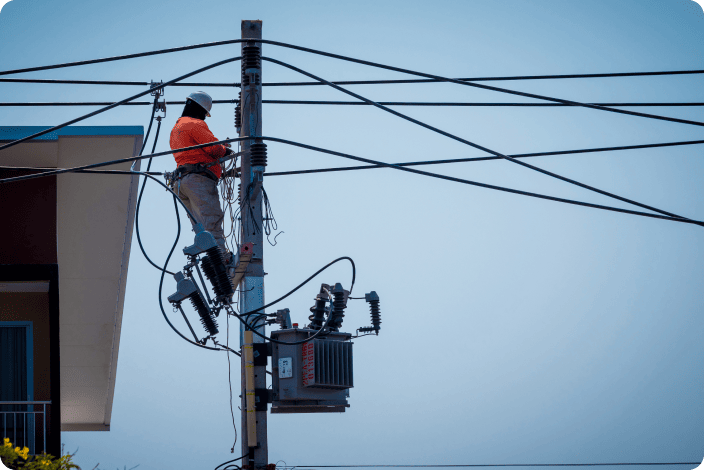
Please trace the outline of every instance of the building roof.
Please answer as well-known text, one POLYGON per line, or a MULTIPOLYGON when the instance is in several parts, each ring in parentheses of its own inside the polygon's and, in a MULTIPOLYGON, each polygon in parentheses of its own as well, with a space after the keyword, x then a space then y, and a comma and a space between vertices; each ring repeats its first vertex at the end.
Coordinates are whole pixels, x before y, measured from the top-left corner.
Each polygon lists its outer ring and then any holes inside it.
MULTIPOLYGON (((143 136, 144 132, 143 126, 69 126, 38 137, 32 140, 53 141, 57 141, 60 136, 143 136)), ((20 139, 41 131, 49 129, 49 126, 6 126, 0 128, 0 141, 10 141, 20 139)))
MULTIPOLYGON (((61 382, 61 419, 63 431, 109 430, 115 386, 119 344, 138 183, 138 177, 126 175, 106 175, 78 173, 56 175, 57 207, 57 257, 59 268, 59 298, 61 382)), ((70 126, 2 151, 2 165, 24 167, 49 167, 64 168, 131 157, 139 153, 144 133, 143 126, 70 126)), ((15 140, 49 128, 34 126, 0 127, 0 141, 15 140)), ((130 162, 105 168, 129 170, 130 162)))

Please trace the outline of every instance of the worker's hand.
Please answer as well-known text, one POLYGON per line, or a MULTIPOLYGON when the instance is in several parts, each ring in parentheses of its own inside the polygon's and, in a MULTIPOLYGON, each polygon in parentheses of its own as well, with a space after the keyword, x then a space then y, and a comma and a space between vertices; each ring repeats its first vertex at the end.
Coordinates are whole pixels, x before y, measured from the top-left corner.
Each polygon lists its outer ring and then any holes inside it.
POLYGON ((226 156, 230 155, 234 153, 230 148, 227 148, 225 153, 225 157, 226 156))

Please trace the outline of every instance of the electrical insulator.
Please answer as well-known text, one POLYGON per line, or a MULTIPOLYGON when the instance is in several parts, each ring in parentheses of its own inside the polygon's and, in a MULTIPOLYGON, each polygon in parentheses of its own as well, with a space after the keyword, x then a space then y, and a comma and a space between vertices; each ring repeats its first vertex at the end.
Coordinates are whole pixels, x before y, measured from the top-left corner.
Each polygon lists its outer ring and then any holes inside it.
MULTIPOLYGON (((250 85, 250 75, 247 70, 255 69, 258 71, 261 69, 261 50, 259 46, 253 45, 247 45, 242 48, 242 58, 241 62, 242 70, 242 88, 250 85)), ((257 71, 253 76, 254 84, 259 84, 259 74, 257 71)))
POLYGON ((323 326, 327 310, 326 306, 329 300, 329 296, 325 290, 330 288, 327 284, 322 284, 320 293, 315 297, 315 305, 310 308, 312 315, 309 316, 310 323, 308 327, 313 330, 320 330, 323 326))
POLYGON ((276 323, 278 323, 281 329, 291 329, 292 325, 290 317, 290 311, 287 307, 286 309, 281 309, 276 312, 276 323))
POLYGON ((194 225, 194 230, 196 233, 194 244, 188 247, 184 248, 183 252, 191 258, 203 253, 205 253, 201 261, 204 273, 213 285, 213 289, 217 297, 223 300, 230 297, 235 292, 228 277, 222 253, 213 236, 209 231, 205 231, 201 223, 194 225))
POLYGON ((242 104, 241 101, 241 90, 238 95, 238 101, 236 106, 235 107, 235 127, 238 134, 239 135, 242 125, 242 119, 241 108, 242 104))
POLYGON ((260 166, 267 167, 267 145, 262 142, 258 140, 250 146, 251 158, 250 156, 251 167, 260 166))
POLYGON ((168 297, 168 301, 176 306, 180 307, 181 302, 186 299, 190 300, 195 310, 196 310, 205 329, 210 335, 214 335, 218 333, 217 324, 210 309, 208 307, 200 292, 192 279, 188 278, 181 272, 177 272, 173 277, 177 282, 177 292, 168 297))
POLYGON ((361 327, 358 331, 362 333, 367 333, 374 332, 378 335, 380 328, 381 321, 380 316, 379 298, 378 294, 374 290, 372 292, 365 294, 365 300, 370 304, 370 308, 371 320, 373 326, 369 327, 361 327))
POLYGON ((332 291, 333 301, 332 317, 328 325, 330 330, 337 332, 343 323, 344 315, 344 310, 346 307, 346 294, 340 283, 336 283, 332 291))
POLYGON ((228 298, 234 294, 234 290, 227 273, 220 247, 216 246, 206 250, 206 255, 201 258, 201 265, 204 273, 211 283, 215 294, 217 298, 228 298))

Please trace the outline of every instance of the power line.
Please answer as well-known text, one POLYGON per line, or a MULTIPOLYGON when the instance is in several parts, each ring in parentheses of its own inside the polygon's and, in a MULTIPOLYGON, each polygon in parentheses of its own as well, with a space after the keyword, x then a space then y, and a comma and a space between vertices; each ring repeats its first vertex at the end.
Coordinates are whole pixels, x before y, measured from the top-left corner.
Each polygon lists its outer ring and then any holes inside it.
POLYGON ((220 41, 180 47, 171 48, 153 51, 116 56, 105 58, 80 61, 57 64, 45 66, 32 67, 12 70, 0 71, 0 76, 5 75, 62 68, 86 65, 144 57, 183 51, 216 46, 245 42, 248 40, 237 39, 232 40, 220 41))
MULTIPOLYGON (((537 99, 579 106, 606 111, 680 123, 695 125, 700 126, 704 126, 703 122, 686 120, 657 115, 650 114, 605 107, 534 94, 522 92, 465 81, 458 80, 425 73, 377 63, 303 47, 271 41, 261 40, 261 42, 280 46, 355 63, 423 77, 440 81, 468 86, 537 99)), ((273 60, 271 59, 266 59, 262 56, 262 60, 273 60)))
MULTIPOLYGON (((419 106, 442 107, 582 107, 576 104, 554 103, 523 103, 509 102, 505 103, 499 102, 411 102, 396 101, 392 102, 377 102, 386 106, 419 106)), ((704 106, 704 102, 644 102, 638 103, 628 102, 620 103, 589 103, 590 105, 599 106, 626 107, 679 107, 704 106)), ((263 103, 274 104, 326 105, 369 105, 369 103, 350 101, 294 100, 262 100, 263 103)))
MULTIPOLYGON (((543 156, 547 156, 601 152, 664 147, 689 145, 704 144, 704 140, 688 141, 664 143, 635 145, 630 146, 610 147, 544 152, 517 154, 512 154, 511 158, 525 158, 543 156)), ((265 176, 277 176, 316 173, 387 168, 385 165, 365 165, 363 166, 339 167, 277 172, 267 172, 265 176)), ((418 161, 399 163, 394 164, 398 166, 414 166, 459 163, 494 160, 502 160, 502 157, 490 156, 475 157, 456 159, 418 161)))
MULTIPOLYGON (((150 158, 172 154, 176 152, 187 151, 217 145, 251 139, 249 137, 239 137, 237 138, 227 139, 220 141, 207 143, 178 149, 174 149, 146 155, 142 155, 86 165, 71 168, 53 169, 49 169, 41 173, 8 178, 0 179, 0 184, 16 182, 37 178, 73 172, 80 172, 91 169, 150 158)), ((13 169, 18 170, 25 169, 36 170, 36 168, 16 167, 11 167, 5 166, 0 169, 13 169)), ((130 172, 130 174, 150 175, 162 175, 162 173, 130 172)), ((118 173, 116 170, 110 173, 118 173)))
MULTIPOLYGON (((509 155, 513 158, 526 158, 544 156, 550 156, 628 150, 704 144, 704 139, 694 141, 685 141, 612 147, 591 148, 516 154, 509 155)), ((359 166, 338 167, 272 172, 267 172, 266 176, 277 176, 347 171, 386 168, 389 166, 372 164, 359 166)), ((468 163, 480 161, 503 160, 503 158, 494 156, 484 156, 453 159, 418 161, 393 163, 397 166, 418 166, 459 163, 468 163)), ((26 167, 0 166, 0 170, 36 170, 49 171, 60 170, 64 172, 105 174, 134 175, 132 171, 76 169, 64 169, 40 167, 26 167)), ((155 176, 161 176, 162 172, 140 172, 155 176)), ((221 142, 230 142, 230 140, 221 142)))
MULTIPOLYGON (((684 71, 667 71, 645 72, 607 73, 583 74, 541 75, 508 76, 486 77, 456 78, 453 80, 464 81, 507 81, 530 80, 561 79, 596 78, 610 78, 623 77, 646 76, 678 75, 689 74, 699 74, 704 73, 704 70, 686 70, 684 71)), ((445 80, 437 79, 393 79, 391 80, 368 80, 336 81, 332 83, 340 85, 360 85, 383 84, 435 83, 445 82, 445 80)), ((318 82, 272 82, 268 83, 262 83, 262 86, 313 86, 322 85, 318 82)))
POLYGON ((552 177, 609 197, 675 218, 684 218, 675 214, 652 207, 617 195, 574 180, 526 163, 464 139, 427 124, 384 106, 374 102, 364 97, 325 80, 301 69, 284 62, 262 56, 262 60, 266 60, 296 71, 313 79, 326 83, 332 87, 349 95, 373 105, 387 112, 452 139, 478 149, 539 172, 552 177))
POLYGON ((386 464, 378 465, 320 465, 316 466, 312 465, 299 465, 293 467, 295 468, 372 468, 376 467, 385 468, 444 468, 467 467, 573 467, 596 466, 650 466, 673 465, 700 465, 702 462, 676 462, 664 463, 660 462, 632 463, 578 463, 546 464, 441 464, 433 465, 429 464, 421 465, 386 464))
POLYGON ((259 139, 282 143, 294 146, 367 163, 432 177, 465 184, 543 199, 611 211, 667 220, 704 226, 704 222, 684 218, 680 218, 648 213, 589 203, 524 191, 448 176, 396 165, 364 158, 300 143, 278 138, 261 136, 259 139))
MULTIPOLYGON (((387 106, 413 106, 436 107, 582 107, 577 105, 557 103, 483 102, 426 102, 380 101, 379 104, 387 106)), ((626 107, 693 107, 704 106, 704 102, 616 102, 614 103, 588 103, 597 106, 626 107)), ((79 106, 107 106, 114 102, 0 102, 0 107, 45 107, 60 106, 64 107, 79 106)), ((265 104, 308 105, 335 105, 368 106, 369 103, 354 101, 308 100, 261 100, 265 104)), ((146 101, 130 101, 120 106, 147 106, 153 103, 146 101)), ((229 100, 213 100, 213 104, 238 104, 239 100, 231 99, 229 100)), ((186 101, 164 101, 168 105, 183 105, 186 101)))
POLYGON ((389 70, 418 76, 442 82, 455 83, 468 86, 543 100, 624 114, 693 125, 704 126, 702 122, 693 121, 606 107, 522 92, 496 87, 424 73, 349 57, 281 42, 262 39, 253 40, 249 39, 236 39, 161 50, 92 60, 4 71, 0 71, 0 75, 3 75, 84 65, 149 56, 208 47, 245 42, 252 42, 279 46, 323 56, 389 70))
MULTIPOLYGON (((0 78, 0 83, 28 83, 51 84, 68 84, 91 85, 133 86, 150 86, 152 82, 140 81, 123 81, 101 80, 77 80, 55 79, 29 79, 7 78, 0 78)), ((168 86, 195 86, 218 87, 239 87, 241 83, 221 83, 199 82, 184 82, 182 83, 174 83, 168 86)))
MULTIPOLYGON (((257 139, 282 143, 366 163, 395 169, 460 183, 516 194, 575 205, 622 213, 704 226, 704 222, 689 219, 677 218, 602 205, 551 196, 478 182, 414 169, 392 164, 325 149, 284 139, 262 136, 257 137, 257 139)), ((29 179, 106 166, 148 158, 215 145, 217 145, 249 139, 249 137, 228 139, 190 147, 161 152, 150 155, 145 155, 98 163, 67 169, 59 169, 36 174, 0 179, 0 184, 23 181, 29 179)))
POLYGON ((100 109, 64 123, 34 134, 11 142, 0 147, 0 151, 18 144, 22 142, 27 141, 54 131, 104 112, 145 95, 161 89, 168 85, 202 72, 224 64, 236 61, 242 58, 238 56, 233 58, 226 59, 201 68, 154 87, 100 109))

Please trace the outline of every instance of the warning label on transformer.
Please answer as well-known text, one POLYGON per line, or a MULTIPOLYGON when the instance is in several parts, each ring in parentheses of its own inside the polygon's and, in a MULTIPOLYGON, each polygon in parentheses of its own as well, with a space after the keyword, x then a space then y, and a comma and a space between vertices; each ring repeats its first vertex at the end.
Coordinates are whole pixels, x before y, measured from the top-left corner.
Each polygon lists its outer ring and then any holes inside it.
POLYGON ((314 342, 310 341, 302 344, 302 372, 303 386, 315 385, 315 355, 314 342))
POLYGON ((287 357, 285 358, 280 358, 278 364, 279 374, 279 378, 290 378, 293 376, 292 365, 292 357, 287 357))

